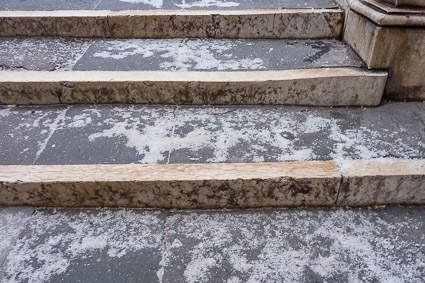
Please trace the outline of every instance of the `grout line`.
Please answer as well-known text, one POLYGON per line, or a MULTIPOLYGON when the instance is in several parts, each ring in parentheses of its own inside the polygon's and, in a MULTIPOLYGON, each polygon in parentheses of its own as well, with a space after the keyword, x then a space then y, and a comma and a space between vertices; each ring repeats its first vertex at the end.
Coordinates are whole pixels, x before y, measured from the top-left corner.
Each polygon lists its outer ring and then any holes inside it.
MULTIPOLYGON (((173 111, 173 126, 171 134, 171 141, 173 141, 172 137, 173 138, 174 137, 176 124, 177 122, 175 118, 176 118, 176 112, 180 111, 179 110, 179 106, 176 106, 174 110, 173 111)), ((170 164, 170 160, 173 149, 174 148, 170 145, 169 151, 168 154, 167 163, 165 164, 170 164)))

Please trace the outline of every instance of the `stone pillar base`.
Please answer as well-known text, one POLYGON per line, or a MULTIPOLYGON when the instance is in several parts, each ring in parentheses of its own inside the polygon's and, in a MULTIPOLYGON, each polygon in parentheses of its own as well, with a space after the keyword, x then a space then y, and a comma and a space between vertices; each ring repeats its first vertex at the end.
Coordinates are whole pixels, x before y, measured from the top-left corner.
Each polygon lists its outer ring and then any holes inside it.
MULTIPOLYGON (((398 14, 386 13, 381 10, 374 9, 372 5, 366 5, 365 1, 353 0, 347 0, 350 7, 347 12, 346 21, 344 32, 344 41, 348 43, 359 55, 364 61, 370 69, 384 69, 389 72, 389 76, 386 87, 384 98, 396 100, 406 100, 410 101, 417 100, 425 101, 425 14, 416 13, 408 14, 398 14)), ((376 5, 377 1, 369 0, 376 5)), ((425 11, 423 8, 417 11, 425 11)))

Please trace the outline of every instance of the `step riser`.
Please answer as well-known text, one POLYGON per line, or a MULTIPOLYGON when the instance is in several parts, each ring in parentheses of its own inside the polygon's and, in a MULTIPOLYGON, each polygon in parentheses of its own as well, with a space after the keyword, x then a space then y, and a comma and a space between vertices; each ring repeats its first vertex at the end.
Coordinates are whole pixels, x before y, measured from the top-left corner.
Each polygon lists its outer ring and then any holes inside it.
POLYGON ((343 12, 339 10, 305 10, 252 10, 230 11, 149 11, 121 12, 99 11, 56 11, 52 12, 36 11, 27 12, 21 11, 14 12, 6 11, 0 11, 0 36, 62 36, 85 37, 126 38, 177 38, 181 37, 198 38, 276 38, 299 39, 334 38, 340 38, 343 24, 343 12))
POLYGON ((335 162, 300 162, 249 164, 159 165, 85 165, 43 166, 0 166, 0 205, 15 205, 87 207, 105 206, 175 208, 242 208, 304 206, 362 206, 378 204, 425 204, 425 160, 360 161, 345 161, 340 170, 335 162))
POLYGON ((191 104, 195 105, 212 104, 276 104, 326 106, 375 106, 380 104, 387 75, 382 72, 365 72, 358 69, 317 69, 263 72, 108 72, 8 72, 0 72, 0 104, 28 104, 89 103, 141 103, 164 104, 191 104))

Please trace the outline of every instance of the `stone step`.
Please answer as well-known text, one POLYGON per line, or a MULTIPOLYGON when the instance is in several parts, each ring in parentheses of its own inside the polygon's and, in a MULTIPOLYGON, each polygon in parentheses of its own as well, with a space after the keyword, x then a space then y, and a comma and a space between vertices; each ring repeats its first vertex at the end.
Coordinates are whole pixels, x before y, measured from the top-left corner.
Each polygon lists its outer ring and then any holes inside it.
POLYGON ((4 263, 0 268, 0 282, 94 282, 98 283, 137 282, 142 278, 147 282, 364 282, 421 282, 425 275, 423 266, 425 244, 425 207, 385 207, 345 209, 304 208, 298 209, 200 211, 119 209, 44 209, 9 207, 0 210, 0 260, 4 263))
POLYGON ((185 208, 262 207, 274 206, 325 205, 418 204, 425 204, 425 150, 423 125, 425 118, 424 103, 390 103, 377 108, 334 108, 278 107, 189 107, 125 105, 8 107, 0 111, 2 136, 0 140, 0 205, 66 206, 112 206, 185 208))
POLYGON ((41 38, 0 38, 0 96, 0 104, 107 103, 203 104, 278 104, 328 106, 358 105, 375 106, 380 103, 387 76, 385 72, 367 70, 355 53, 344 44, 335 40, 234 40, 212 39, 133 39, 129 40, 56 38, 45 37, 41 38))
POLYGON ((268 0, 256 1, 237 0, 231 1, 191 0, 187 1, 169 0, 162 1, 144 0, 121 0, 57 1, 43 0, 18 2, 14 0, 3 0, 0 4, 0 36, 47 36, 100 37, 129 38, 166 38, 187 37, 206 38, 204 37, 230 38, 340 38, 343 22, 343 13, 334 0, 302 0, 272 1, 268 0))

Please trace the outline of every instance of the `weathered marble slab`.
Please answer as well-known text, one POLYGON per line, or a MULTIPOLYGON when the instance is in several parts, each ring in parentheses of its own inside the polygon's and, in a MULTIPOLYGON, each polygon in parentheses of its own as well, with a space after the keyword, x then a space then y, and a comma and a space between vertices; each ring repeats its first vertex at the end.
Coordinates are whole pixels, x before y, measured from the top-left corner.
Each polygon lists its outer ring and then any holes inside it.
POLYGON ((138 163, 148 164, 229 163, 339 160, 383 158, 425 159, 425 131, 421 131, 425 122, 425 103, 389 103, 376 108, 316 108, 283 106, 237 107, 185 107, 163 106, 121 105, 30 106, 9 108, 4 106, 0 111, 0 165, 10 165, 123 164, 138 163))
POLYGON ((425 2, 422 0, 383 0, 383 1, 394 5, 395 6, 412 6, 425 7, 425 2))
POLYGON ((56 72, 26 72, 0 71, 0 104, 40 104, 73 103, 132 103, 155 104, 189 104, 193 105, 216 104, 270 104, 293 105, 330 106, 375 106, 380 104, 387 76, 386 72, 378 72, 352 68, 337 68, 333 69, 312 69, 277 71, 225 72, 154 72, 142 71, 124 72, 90 71, 56 72))
POLYGON ((425 28, 401 27, 381 27, 364 17, 354 12, 350 11, 347 17, 347 27, 344 34, 344 39, 359 55, 368 66, 373 69, 387 69, 389 73, 388 81, 385 90, 385 98, 400 100, 416 100, 425 101, 425 82, 424 78, 425 70, 425 48, 425 28))
POLYGON ((183 37, 204 38, 277 38, 300 39, 339 38, 341 34, 343 21, 343 12, 339 10, 326 9, 322 10, 312 9, 273 9, 271 10, 250 10, 228 11, 219 10, 201 11, 180 10, 170 11, 119 11, 115 12, 105 11, 24 11, 0 11, 0 36, 57 36, 90 37, 147 38, 179 38, 183 37))
POLYGON ((40 11, 63 10, 90 10, 94 9, 101 10, 154 10, 158 9, 171 10, 209 10, 213 9, 228 10, 251 9, 286 9, 339 8, 334 0, 234 0, 230 1, 224 0, 83 0, 68 0, 64 1, 56 0, 27 0, 23 1, 5 0, 0 0, 0 10, 19 10, 40 11))
POLYGON ((157 272, 162 256, 161 251, 163 227, 167 211, 117 210, 105 210, 71 209, 65 210, 39 209, 30 219, 17 240, 11 247, 11 251, 5 263, 4 270, 4 276, 0 276, 0 281, 5 282, 105 282, 136 282, 142 279, 148 282, 158 282, 157 272))
POLYGON ((425 163, 424 159, 414 160, 390 160, 384 161, 380 160, 372 161, 364 161, 360 160, 354 161, 345 161, 341 167, 343 178, 338 200, 338 205, 347 205, 351 206, 360 205, 385 204, 425 204, 425 163))
POLYGON ((309 206, 335 205, 341 177, 334 162, 296 162, 290 163, 228 164, 162 165, 84 165, 74 166, 70 165, 54 166, 0 166, 0 205, 17 205, 89 207, 102 206, 118 207, 199 208, 265 207, 311 205, 309 206))
POLYGON ((232 40, 214 39, 124 39, 120 40, 96 39, 81 39, 46 37, 27 38, 0 38, 0 68, 5 70, 14 69, 34 70, 38 71, 69 70, 130 71, 142 70, 159 71, 226 71, 279 70, 331 67, 362 67, 363 63, 353 51, 348 46, 337 40, 232 40))
POLYGON ((332 161, 312 162, 259 163, 195 164, 134 165, 72 165, 0 166, 0 205, 62 206, 71 207, 140 207, 200 209, 211 208, 248 208, 304 206, 332 206, 337 205, 363 206, 375 204, 425 204, 425 159, 416 160, 378 159, 374 160, 340 161, 338 164, 332 161))

